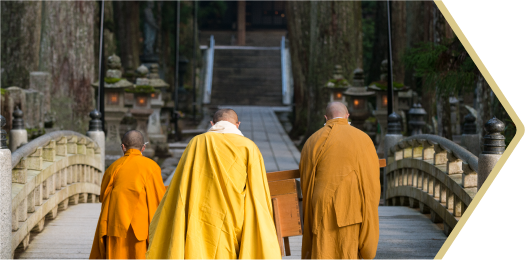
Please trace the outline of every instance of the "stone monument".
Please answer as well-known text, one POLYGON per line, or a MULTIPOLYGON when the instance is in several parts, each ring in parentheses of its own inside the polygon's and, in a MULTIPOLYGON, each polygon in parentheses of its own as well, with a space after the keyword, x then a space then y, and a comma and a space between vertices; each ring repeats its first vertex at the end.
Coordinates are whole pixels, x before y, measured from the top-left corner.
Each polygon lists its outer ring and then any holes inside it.
MULTIPOLYGON (((350 116, 352 126, 353 126, 365 132, 364 124, 366 119, 368 119, 371 114, 368 108, 368 97, 375 95, 375 92, 371 91, 368 91, 364 83, 364 73, 362 69, 358 68, 354 70, 353 84, 349 86, 347 90, 342 94, 348 98, 348 108, 350 116)), ((367 133, 370 135, 373 133, 367 133)))
POLYGON ((347 105, 346 99, 343 93, 350 87, 350 83, 343 77, 342 73, 343 73, 341 65, 335 65, 334 70, 333 77, 325 84, 324 89, 329 95, 329 102, 337 101, 347 105))
MULTIPOLYGON (((379 143, 378 153, 383 153, 383 143, 384 137, 387 131, 388 103, 387 93, 388 77, 388 70, 387 66, 388 64, 387 60, 384 60, 381 65, 381 71, 382 73, 379 81, 373 82, 367 88, 376 92, 376 108, 373 112, 373 114, 376 118, 380 126, 381 131, 381 135, 379 143)), ((399 110, 398 101, 398 97, 400 92, 408 91, 409 87, 405 86, 401 83, 399 83, 394 80, 393 85, 394 94, 393 99, 393 104, 394 112, 399 116, 403 117, 404 112, 399 110)), ((401 129, 404 129, 403 124, 401 129)))
MULTIPOLYGON (((151 93, 150 97, 151 99, 151 108, 153 109, 153 113, 150 115, 148 123, 147 132, 151 145, 157 155, 164 155, 169 156, 169 148, 167 144, 167 135, 165 127, 163 127, 162 116, 162 109, 165 105, 165 99, 164 95, 167 94, 166 91, 169 86, 165 81, 161 79, 158 73, 158 64, 154 63, 155 64, 151 64, 151 70, 148 76, 150 86, 152 86, 156 91, 155 93, 151 93)), ((169 111, 165 111, 168 113, 169 117, 169 111)))
MULTIPOLYGON (((135 85, 137 85, 133 91, 134 97, 134 101, 133 108, 129 111, 132 115, 137 121, 137 126, 136 130, 141 132, 143 134, 145 142, 149 142, 148 130, 148 121, 151 115, 154 111, 151 108, 151 96, 154 94, 158 94, 156 90, 150 84, 150 79, 147 78, 149 71, 146 66, 142 65, 137 68, 137 77, 135 85)), ((151 145, 147 145, 143 155, 152 159, 155 153, 151 145)))
MULTIPOLYGON (((108 57, 108 68, 104 82, 104 103, 105 101, 104 112, 105 124, 107 133, 105 143, 105 165, 109 165, 122 155, 121 144, 121 135, 119 128, 121 122, 125 114, 128 110, 124 104, 124 95, 126 90, 134 89, 134 85, 130 82, 122 78, 121 66, 121 62, 119 57, 114 54, 108 57)), ((91 85, 98 89, 98 80, 91 85)))
POLYGON ((142 62, 147 63, 153 62, 157 62, 159 58, 155 53, 155 48, 154 48, 157 31, 159 29, 155 20, 153 13, 154 1, 148 1, 145 9, 144 10, 144 43, 143 54, 140 58, 142 62))

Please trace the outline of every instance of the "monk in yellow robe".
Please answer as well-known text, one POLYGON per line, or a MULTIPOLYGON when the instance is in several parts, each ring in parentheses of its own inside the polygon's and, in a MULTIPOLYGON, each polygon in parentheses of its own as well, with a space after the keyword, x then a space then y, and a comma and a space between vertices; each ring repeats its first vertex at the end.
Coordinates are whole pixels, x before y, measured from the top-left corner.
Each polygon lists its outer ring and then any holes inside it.
POLYGON ((122 148, 124 155, 109 166, 104 175, 101 186, 100 199, 102 207, 89 259, 144 259, 147 251, 149 226, 156 210, 166 190, 161 175, 161 170, 157 163, 141 155, 145 148, 143 135, 138 131, 133 130, 126 133, 122 140, 122 148))
POLYGON ((157 210, 150 227, 150 244, 146 257, 150 259, 180 259, 189 258, 212 259, 231 259, 242 258, 257 259, 281 257, 275 228, 270 194, 262 155, 255 143, 243 136, 238 128, 240 123, 236 113, 230 109, 223 109, 215 113, 210 130, 206 133, 194 137, 187 146, 178 165, 168 189, 157 210))
POLYGON ((302 258, 323 259, 371 259, 375 257, 379 235, 378 209, 380 197, 380 179, 378 159, 374 145, 369 136, 348 123, 348 111, 344 103, 334 102, 328 105, 325 116, 327 121, 325 126, 312 135, 305 144, 301 153, 300 172, 303 195, 304 221, 304 230, 302 248, 302 258))

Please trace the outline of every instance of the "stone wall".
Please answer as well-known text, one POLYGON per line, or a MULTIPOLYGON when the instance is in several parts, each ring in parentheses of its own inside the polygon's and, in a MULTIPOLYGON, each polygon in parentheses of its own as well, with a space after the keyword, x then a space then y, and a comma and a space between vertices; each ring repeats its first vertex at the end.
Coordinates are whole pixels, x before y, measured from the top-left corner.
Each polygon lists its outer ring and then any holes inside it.
MULTIPOLYGON (((94 27, 96 27, 95 18, 98 14, 96 11, 97 1, 45 1, 23 2, 16 2, 2 2, 1 6, 2 28, 2 86, 17 86, 23 89, 35 88, 43 93, 45 97, 45 107, 50 111, 56 114, 56 124, 59 128, 85 132, 88 120, 87 116, 93 108, 93 94, 90 85, 94 80, 95 76, 94 27), (35 78, 36 81, 50 81, 47 89, 39 89, 39 84, 31 82, 30 71, 43 71, 50 74, 50 79, 35 78), (51 103, 50 93, 54 95, 51 103)), ((27 116, 30 112, 23 109, 27 116)))

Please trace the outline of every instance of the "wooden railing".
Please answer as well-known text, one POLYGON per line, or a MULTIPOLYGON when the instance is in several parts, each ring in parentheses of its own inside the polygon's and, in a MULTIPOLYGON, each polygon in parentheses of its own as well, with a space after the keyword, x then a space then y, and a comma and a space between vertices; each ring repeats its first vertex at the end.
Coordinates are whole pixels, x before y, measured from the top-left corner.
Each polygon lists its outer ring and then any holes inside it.
POLYGON ((478 158, 461 146, 445 138, 433 135, 416 135, 400 141, 388 150, 388 164, 386 170, 387 187, 385 197, 387 205, 402 205, 420 209, 421 213, 430 213, 432 222, 444 224, 444 233, 448 236, 471 202, 477 192, 477 186, 478 158))
POLYGON ((13 153, 11 158, 12 172, 12 234, 11 238, 13 255, 16 250, 25 250, 29 244, 31 232, 39 232, 43 230, 45 221, 56 218, 59 211, 67 209, 69 205, 85 202, 98 202, 102 172, 100 153, 100 148, 97 143, 88 137, 72 131, 57 131, 42 136, 22 146, 13 153))

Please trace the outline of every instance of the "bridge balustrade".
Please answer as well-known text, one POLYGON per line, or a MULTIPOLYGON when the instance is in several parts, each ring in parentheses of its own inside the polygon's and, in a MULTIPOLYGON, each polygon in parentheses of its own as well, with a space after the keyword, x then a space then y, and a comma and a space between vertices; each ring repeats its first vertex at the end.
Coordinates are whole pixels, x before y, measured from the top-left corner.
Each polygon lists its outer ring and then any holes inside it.
POLYGON ((413 136, 399 141, 388 148, 387 165, 385 169, 386 183, 385 201, 387 205, 393 205, 408 206, 414 208, 419 208, 420 212, 425 214, 430 213, 430 217, 433 223, 444 223, 444 233, 448 236, 472 201, 478 190, 494 167, 497 161, 505 149, 504 136, 499 134, 504 128, 503 123, 495 118, 485 124, 485 130, 489 133, 484 137, 485 143, 485 149, 479 158, 458 144, 440 136, 423 134, 413 136))
POLYGON ((41 232, 44 228, 45 221, 56 218, 59 211, 67 209, 69 205, 89 202, 93 203, 98 201, 103 171, 101 156, 101 147, 92 139, 84 135, 71 131, 57 131, 42 136, 22 146, 14 152, 11 157, 12 174, 11 195, 12 218, 11 222, 12 230, 11 237, 12 255, 16 249, 25 250, 29 244, 31 232, 41 232))

